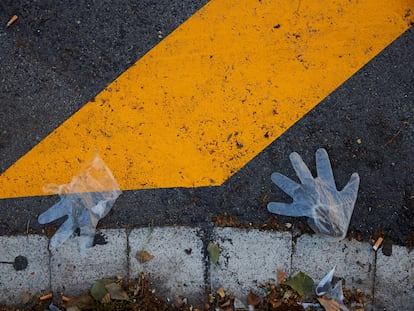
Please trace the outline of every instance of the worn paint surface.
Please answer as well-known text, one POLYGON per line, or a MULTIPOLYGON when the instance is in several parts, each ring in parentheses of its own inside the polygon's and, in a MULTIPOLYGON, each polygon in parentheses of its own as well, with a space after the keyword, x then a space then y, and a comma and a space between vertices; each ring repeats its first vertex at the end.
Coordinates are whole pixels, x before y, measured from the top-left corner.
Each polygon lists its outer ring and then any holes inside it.
POLYGON ((0 198, 43 195, 43 186, 48 183, 68 183, 84 162, 90 158, 96 150, 112 170, 122 189, 132 189, 220 185, 371 59, 409 27, 414 4, 409 0, 389 1, 381 0, 320 2, 294 1, 213 0, 125 72, 105 89, 0 176, 0 198))

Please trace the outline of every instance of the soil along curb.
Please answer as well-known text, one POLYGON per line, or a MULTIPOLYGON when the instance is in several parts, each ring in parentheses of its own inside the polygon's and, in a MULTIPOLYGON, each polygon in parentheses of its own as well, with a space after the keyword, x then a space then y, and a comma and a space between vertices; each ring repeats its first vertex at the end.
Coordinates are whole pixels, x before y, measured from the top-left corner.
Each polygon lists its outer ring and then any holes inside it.
POLYGON ((241 302, 245 302, 250 289, 259 290, 260 285, 277 279, 277 269, 285 271, 290 276, 300 271, 304 272, 317 282, 336 265, 335 276, 343 279, 347 288, 361 291, 372 298, 375 307, 391 310, 403 309, 414 303, 414 296, 410 294, 413 279, 414 253, 409 253, 406 248, 395 246, 391 256, 384 256, 380 251, 376 253, 370 244, 346 240, 330 243, 319 237, 304 235, 294 241, 290 233, 250 229, 228 228, 215 228, 210 232, 188 227, 152 227, 131 230, 101 230, 101 235, 105 236, 106 244, 94 246, 88 253, 87 258, 82 258, 77 249, 76 242, 71 239, 50 254, 47 250, 49 241, 46 237, 37 235, 27 236, 0 237, 0 244, 3 248, 2 262, 11 261, 18 256, 26 256, 28 264, 24 270, 16 271, 11 264, 0 264, 0 302, 9 304, 22 302, 28 295, 54 293, 58 298, 62 295, 72 297, 80 294, 86 290, 98 279, 117 276, 133 278, 144 272, 152 282, 157 293, 161 296, 173 298, 180 295, 188 298, 189 303, 195 305, 205 302, 206 290, 216 291, 222 287, 229 293, 233 293, 241 302), (206 247, 210 241, 219 246, 219 256, 216 264, 210 262, 206 247), (136 256, 139 251, 145 251, 151 255, 149 260, 140 262, 136 256))

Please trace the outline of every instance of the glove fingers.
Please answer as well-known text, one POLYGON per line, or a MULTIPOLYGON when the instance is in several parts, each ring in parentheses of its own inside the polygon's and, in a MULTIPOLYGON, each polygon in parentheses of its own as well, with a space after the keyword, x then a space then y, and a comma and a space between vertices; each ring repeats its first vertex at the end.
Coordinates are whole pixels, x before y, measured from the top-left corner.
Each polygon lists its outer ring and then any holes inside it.
POLYGON ((354 203, 355 203, 357 196, 360 180, 359 176, 357 173, 353 173, 351 176, 350 180, 340 193, 344 200, 350 200, 354 203))
POLYGON ((272 181, 281 189, 287 194, 293 198, 294 196, 295 191, 300 188, 300 185, 295 182, 289 178, 279 173, 273 173, 271 176, 272 181))
POLYGON ((66 241, 72 234, 74 230, 73 225, 73 220, 70 218, 68 218, 56 232, 51 239, 50 244, 50 248, 54 248, 53 249, 57 247, 66 241))
POLYGON ((311 217, 312 211, 311 213, 311 208, 308 206, 293 203, 291 204, 279 202, 270 202, 267 206, 269 212, 281 215, 297 217, 301 217, 305 216, 307 217, 311 217))
POLYGON ((329 157, 326 150, 322 148, 321 148, 316 151, 316 164, 317 174, 320 179, 325 182, 329 185, 332 185, 336 187, 335 182, 329 157))
POLYGON ((302 184, 304 184, 311 179, 313 179, 313 177, 310 171, 299 154, 295 152, 292 152, 289 157, 293 167, 302 184))
POLYGON ((67 208, 67 204, 65 204, 66 200, 65 199, 61 199, 61 200, 44 212, 38 217, 38 222, 41 224, 45 224, 56 220, 68 214, 67 208))

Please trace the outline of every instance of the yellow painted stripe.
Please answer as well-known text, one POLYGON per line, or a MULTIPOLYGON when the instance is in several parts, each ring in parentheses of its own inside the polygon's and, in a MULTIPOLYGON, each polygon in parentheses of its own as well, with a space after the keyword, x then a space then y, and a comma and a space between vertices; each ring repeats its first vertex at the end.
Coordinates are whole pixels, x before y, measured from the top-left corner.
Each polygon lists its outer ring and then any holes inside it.
POLYGON ((43 195, 42 186, 47 183, 67 183, 96 149, 114 173, 122 189, 136 189, 162 187, 191 187, 221 184, 279 136, 409 27, 410 11, 414 11, 413 1, 404 0, 317 1, 265 0, 213 0, 125 72, 98 95, 0 176, 0 198, 43 195))

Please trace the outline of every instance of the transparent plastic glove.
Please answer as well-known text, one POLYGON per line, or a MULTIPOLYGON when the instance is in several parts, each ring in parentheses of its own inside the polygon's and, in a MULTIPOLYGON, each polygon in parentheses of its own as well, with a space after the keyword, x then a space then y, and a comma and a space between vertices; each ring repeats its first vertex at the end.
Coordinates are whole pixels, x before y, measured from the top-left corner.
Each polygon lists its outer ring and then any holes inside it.
POLYGON ((276 185, 293 198, 293 203, 271 202, 268 205, 268 210, 272 213, 289 216, 300 217, 304 216, 308 218, 308 224, 316 233, 327 236, 343 239, 346 235, 356 200, 360 179, 357 173, 352 174, 349 183, 340 191, 337 190, 333 174, 328 155, 325 149, 321 148, 316 151, 316 165, 318 177, 314 178, 298 153, 294 152, 290 154, 290 160, 295 171, 302 184, 298 184, 289 178, 279 173, 273 173, 271 179, 276 185))
POLYGON ((53 249, 65 242, 79 227, 80 235, 78 242, 81 254, 85 255, 88 248, 92 247, 96 228, 98 221, 107 215, 116 200, 121 193, 118 185, 112 173, 99 156, 95 154, 92 160, 86 163, 85 165, 72 180, 70 184, 66 184, 58 186, 54 184, 45 185, 45 191, 53 193, 58 193, 61 200, 39 216, 38 220, 40 224, 45 224, 56 220, 67 215, 67 219, 51 238, 50 244, 50 248, 53 249))

